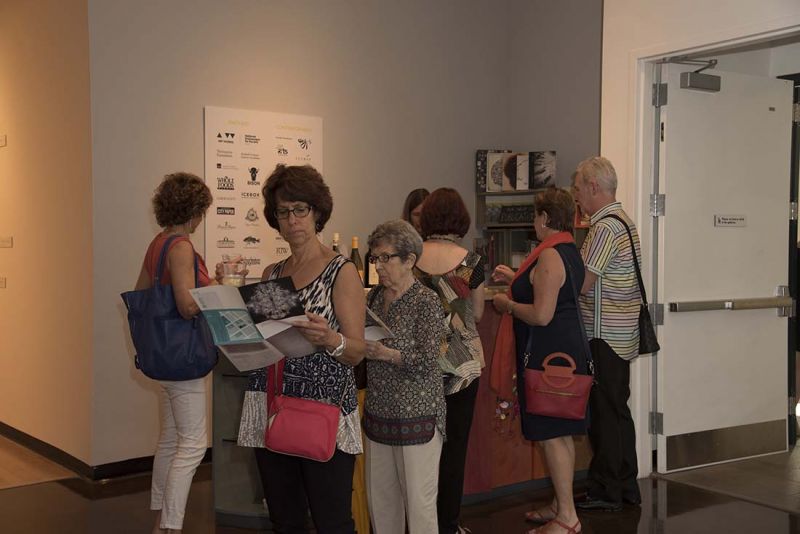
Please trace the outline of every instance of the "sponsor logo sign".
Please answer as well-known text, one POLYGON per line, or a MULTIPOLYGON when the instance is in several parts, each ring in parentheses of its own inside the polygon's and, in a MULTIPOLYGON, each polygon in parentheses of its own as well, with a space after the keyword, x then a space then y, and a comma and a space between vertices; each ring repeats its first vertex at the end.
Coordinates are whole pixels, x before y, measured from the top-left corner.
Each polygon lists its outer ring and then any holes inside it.
POLYGON ((234 144, 235 133, 231 132, 218 132, 217 136, 217 142, 219 143, 234 144))
POLYGON ((258 136, 251 134, 245 134, 244 136, 244 140, 245 144, 258 144, 260 143, 260 139, 258 136))
POLYGON ((234 184, 234 179, 230 177, 226 176, 217 177, 217 189, 220 190, 231 190, 231 191, 235 189, 234 184))
POLYGON ((243 239, 245 249, 246 248, 253 248, 258 247, 259 244, 261 240, 255 236, 249 235, 243 239))
POLYGON ((245 265, 249 267, 254 266, 260 266, 261 264, 261 260, 260 258, 250 257, 243 257, 243 261, 245 265))
POLYGON ((260 197, 260 193, 256 192, 242 192, 240 197, 247 199, 259 199, 260 197))
POLYGON ((224 221, 224 224, 219 224, 218 223, 217 228, 223 230, 232 230, 236 228, 236 226, 232 225, 228 220, 224 221))
POLYGON ((251 167, 247 170, 250 174, 250 179, 247 183, 248 185, 255 186, 260 186, 261 182, 257 180, 257 176, 259 171, 259 169, 254 167, 251 167))
POLYGON ((232 158, 233 156, 233 151, 229 150, 217 149, 216 152, 216 156, 220 158, 232 158))
POLYGON ((235 241, 231 239, 226 236, 226 237, 221 238, 223 239, 217 241, 217 248, 234 248, 235 244, 235 241))
POLYGON ((235 215, 235 208, 233 207, 217 207, 215 212, 219 215, 235 215))
POLYGON ((259 220, 258 212, 253 208, 250 208, 247 212, 245 218, 251 226, 259 220))

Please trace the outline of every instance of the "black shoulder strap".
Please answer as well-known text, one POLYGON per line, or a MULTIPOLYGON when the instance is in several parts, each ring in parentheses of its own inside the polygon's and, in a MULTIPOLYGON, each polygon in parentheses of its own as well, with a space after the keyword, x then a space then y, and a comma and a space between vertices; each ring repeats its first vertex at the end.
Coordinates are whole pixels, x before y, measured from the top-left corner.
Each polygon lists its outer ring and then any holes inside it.
POLYGON ((641 298, 646 307, 648 304, 645 288, 643 281, 634 243, 629 225, 622 218, 615 214, 609 214, 602 218, 612 218, 621 222, 625 228, 629 237, 637 278, 639 286, 641 298))

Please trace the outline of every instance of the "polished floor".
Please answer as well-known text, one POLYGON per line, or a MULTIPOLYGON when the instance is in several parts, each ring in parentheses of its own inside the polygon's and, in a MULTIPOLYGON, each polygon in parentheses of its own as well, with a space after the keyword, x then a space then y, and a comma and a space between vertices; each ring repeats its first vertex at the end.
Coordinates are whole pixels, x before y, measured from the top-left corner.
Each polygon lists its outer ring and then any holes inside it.
MULTIPOLYGON (((775 455, 661 477, 640 480, 643 501, 641 506, 627 506, 619 513, 581 513, 582 532, 602 534, 649 533, 800 533, 800 449, 785 455, 775 455)), ((26 484, 0 490, 0 534, 50 534, 150 533, 155 514, 149 511, 149 474, 90 484, 73 476, 54 481, 39 481, 44 477, 63 477, 62 468, 11 442, 0 442, 0 463, 0 474, 13 471, 16 478, 26 484), (25 462, 32 466, 31 470, 24 469, 25 462)), ((464 507, 461 522, 475 534, 525 533, 530 527, 523 519, 523 513, 535 503, 544 503, 552 497, 548 489, 514 495, 464 507)), ((255 534, 256 531, 215 525, 210 465, 203 465, 197 473, 190 496, 184 530, 185 534, 255 534)))
POLYGON ((73 472, 0 435, 0 490, 3 489, 74 477, 73 472))
MULTIPOLYGON (((71 479, 0 490, 0 530, 3 534, 58 533, 65 534, 148 533, 154 519, 153 513, 148 511, 148 476, 140 476, 95 485, 88 491, 86 485, 71 479)), ((800 517, 794 514, 672 481, 660 479, 645 479, 640 481, 643 498, 641 507, 628 506, 620 513, 587 513, 581 515, 583 532, 600 534, 623 533, 800 533, 800 517)), ((521 516, 533 501, 544 502, 548 497, 546 490, 524 495, 516 495, 466 507, 463 511, 463 524, 475 534, 524 533, 528 527, 521 516)), ((199 471, 190 496, 184 532, 188 534, 243 534, 255 531, 215 526, 209 465, 199 471)))

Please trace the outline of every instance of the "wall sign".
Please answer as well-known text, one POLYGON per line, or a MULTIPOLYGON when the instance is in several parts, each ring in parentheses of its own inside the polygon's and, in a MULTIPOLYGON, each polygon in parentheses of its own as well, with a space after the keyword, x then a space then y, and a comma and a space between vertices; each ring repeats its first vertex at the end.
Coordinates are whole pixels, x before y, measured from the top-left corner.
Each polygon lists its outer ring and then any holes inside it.
POLYGON ((205 230, 206 262, 211 268, 222 259, 223 254, 244 256, 252 278, 259 278, 265 266, 289 256, 289 247, 276 231, 269 227, 263 215, 264 201, 261 192, 264 183, 277 164, 298 165, 310 164, 322 173, 322 118, 316 117, 205 106, 204 112, 205 164, 205 180, 215 200, 207 213, 205 230))
POLYGON ((747 215, 728 215, 714 214, 714 227, 747 227, 747 215))

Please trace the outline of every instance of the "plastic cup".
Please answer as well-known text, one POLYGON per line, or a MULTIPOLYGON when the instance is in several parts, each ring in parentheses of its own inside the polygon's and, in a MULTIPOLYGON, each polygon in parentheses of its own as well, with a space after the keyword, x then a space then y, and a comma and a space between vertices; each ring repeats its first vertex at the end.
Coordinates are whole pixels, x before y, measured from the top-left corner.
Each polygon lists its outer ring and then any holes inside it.
POLYGON ((243 286, 245 282, 245 272, 244 274, 245 266, 243 261, 224 261, 222 264, 223 271, 222 284, 239 287, 243 286))

